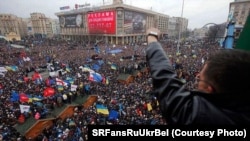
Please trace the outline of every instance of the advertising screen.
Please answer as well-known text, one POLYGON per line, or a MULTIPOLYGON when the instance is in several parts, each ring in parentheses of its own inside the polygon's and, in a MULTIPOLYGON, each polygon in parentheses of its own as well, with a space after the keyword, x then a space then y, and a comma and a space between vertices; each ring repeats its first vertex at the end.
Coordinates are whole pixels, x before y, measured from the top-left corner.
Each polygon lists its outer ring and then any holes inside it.
POLYGON ((63 27, 83 27, 83 18, 81 14, 76 14, 72 15, 66 15, 59 17, 60 26, 63 27))
POLYGON ((89 33, 92 34, 115 34, 116 32, 116 12, 114 11, 101 11, 97 12, 88 13, 88 16, 87 14, 89 33))
POLYGON ((124 29, 125 33, 129 34, 136 33, 144 33, 146 30, 146 18, 145 14, 135 12, 131 11, 125 11, 124 16, 124 29))

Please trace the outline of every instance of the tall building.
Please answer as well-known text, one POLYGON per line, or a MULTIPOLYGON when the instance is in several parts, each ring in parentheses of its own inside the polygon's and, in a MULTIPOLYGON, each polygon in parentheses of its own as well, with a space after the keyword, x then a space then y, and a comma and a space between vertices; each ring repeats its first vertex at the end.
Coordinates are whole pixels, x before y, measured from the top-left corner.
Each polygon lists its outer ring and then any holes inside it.
POLYGON ((25 19, 25 20, 27 24, 27 30, 28 36, 33 36, 34 34, 31 20, 32 19, 29 18, 25 19))
POLYGON ((182 32, 183 33, 187 31, 188 23, 188 19, 179 17, 170 17, 168 23, 168 34, 169 38, 173 38, 177 39, 179 35, 178 35, 180 31, 181 35, 179 36, 182 36, 182 32))
POLYGON ((195 39, 203 39, 208 35, 206 35, 209 29, 207 28, 209 27, 205 27, 201 28, 195 28, 193 31, 194 35, 193 35, 195 39))
POLYGON ((56 13, 59 19, 61 30, 61 38, 79 41, 92 41, 101 40, 106 43, 117 44, 126 44, 138 42, 146 42, 146 30, 150 27, 156 27, 160 29, 163 34, 168 34, 168 22, 170 16, 149 10, 143 9, 136 7, 130 5, 124 4, 122 0, 113 0, 113 4, 92 7, 88 6, 81 8, 77 8, 73 10, 60 12, 56 13))
POLYGON ((52 27, 52 32, 54 36, 58 36, 60 33, 60 27, 59 20, 57 19, 53 19, 52 21, 51 19, 52 27))
POLYGON ((237 39, 239 36, 244 26, 248 16, 249 16, 250 12, 250 0, 235 0, 235 1, 230 3, 229 10, 228 22, 230 20, 234 20, 235 22, 235 38, 237 39))
POLYGON ((31 18, 32 28, 33 28, 32 30, 34 34, 34 36, 40 38, 44 38, 48 37, 49 38, 54 36, 53 30, 54 23, 53 19, 48 18, 44 15, 46 14, 40 13, 32 13, 30 14, 31 18))
POLYGON ((23 19, 11 14, 0 14, 0 35, 4 36, 10 40, 21 40, 21 38, 27 36, 27 24, 24 19, 23 19))

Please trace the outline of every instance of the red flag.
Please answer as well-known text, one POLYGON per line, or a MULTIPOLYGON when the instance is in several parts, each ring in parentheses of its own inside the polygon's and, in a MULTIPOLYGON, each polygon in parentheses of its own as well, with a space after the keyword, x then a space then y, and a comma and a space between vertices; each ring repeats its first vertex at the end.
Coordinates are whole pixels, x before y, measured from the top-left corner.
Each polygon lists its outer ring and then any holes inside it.
POLYGON ((37 79, 41 79, 42 81, 42 77, 39 72, 35 71, 33 75, 32 74, 32 79, 33 81, 37 79))

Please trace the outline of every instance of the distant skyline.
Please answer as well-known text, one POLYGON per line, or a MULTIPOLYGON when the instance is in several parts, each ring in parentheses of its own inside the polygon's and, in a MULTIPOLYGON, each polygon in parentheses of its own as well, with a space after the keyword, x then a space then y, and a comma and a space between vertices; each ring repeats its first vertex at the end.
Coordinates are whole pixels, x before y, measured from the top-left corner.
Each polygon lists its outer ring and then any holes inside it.
MULTIPOLYGON (((55 13, 61 12, 60 7, 66 6, 70 6, 71 11, 75 6, 75 4, 80 4, 90 3, 90 6, 100 6, 104 4, 111 4, 113 0, 2 0, 1 3, 0 14, 12 14, 22 18, 30 18, 30 14, 35 12, 42 13, 47 17, 55 19, 58 18, 55 13)), ((188 23, 188 28, 191 29, 204 27, 203 26, 208 23, 213 23, 220 24, 226 22, 228 17, 230 3, 235 0, 184 0, 183 11, 183 18, 187 18, 189 22, 188 23)), ((141 8, 150 10, 168 15, 171 17, 181 17, 183 0, 123 0, 124 3, 130 5, 141 8)))

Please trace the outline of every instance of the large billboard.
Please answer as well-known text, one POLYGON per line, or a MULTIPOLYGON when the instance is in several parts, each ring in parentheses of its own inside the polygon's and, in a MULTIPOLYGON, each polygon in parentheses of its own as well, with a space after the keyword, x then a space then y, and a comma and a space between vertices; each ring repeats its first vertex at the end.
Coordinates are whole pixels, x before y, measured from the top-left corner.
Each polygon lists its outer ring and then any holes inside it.
POLYGON ((112 10, 113 11, 103 11, 88 13, 87 17, 88 21, 88 29, 90 34, 115 34, 116 32, 116 12, 112 10))
POLYGON ((78 27, 83 27, 83 22, 84 24, 83 17, 81 14, 74 14, 72 15, 68 15, 60 16, 59 18, 60 26, 63 27, 73 27, 71 28, 78 27))
POLYGON ((131 11, 125 11, 124 16, 124 30, 126 34, 141 33, 145 33, 146 31, 146 16, 145 14, 131 11))

